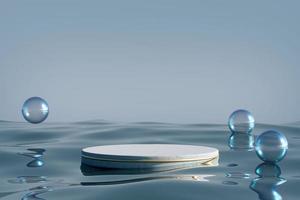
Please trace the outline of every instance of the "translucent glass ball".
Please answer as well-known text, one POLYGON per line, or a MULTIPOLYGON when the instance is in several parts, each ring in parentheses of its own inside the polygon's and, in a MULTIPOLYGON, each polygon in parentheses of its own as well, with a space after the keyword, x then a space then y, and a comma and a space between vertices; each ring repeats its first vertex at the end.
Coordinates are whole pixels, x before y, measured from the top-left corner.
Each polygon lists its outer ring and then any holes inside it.
POLYGON ((255 125, 255 121, 253 116, 249 111, 240 109, 235 111, 230 115, 228 123, 229 129, 234 133, 239 133, 250 134, 253 129, 255 125))
POLYGON ((35 124, 43 122, 48 116, 49 112, 49 108, 47 102, 43 99, 39 97, 31 97, 24 102, 22 109, 22 113, 25 120, 31 123, 33 123, 35 124))
POLYGON ((282 160, 285 156, 287 152, 288 148, 288 142, 285 136, 281 133, 273 130, 270 130, 265 132, 258 136, 255 143, 255 147, 256 153, 260 159, 266 162, 275 163, 276 163, 282 160))

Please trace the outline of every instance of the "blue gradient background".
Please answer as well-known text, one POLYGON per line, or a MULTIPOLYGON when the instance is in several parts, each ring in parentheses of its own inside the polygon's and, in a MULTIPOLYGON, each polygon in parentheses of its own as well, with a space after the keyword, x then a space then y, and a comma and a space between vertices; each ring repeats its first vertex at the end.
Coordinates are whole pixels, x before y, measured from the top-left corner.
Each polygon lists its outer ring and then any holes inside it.
POLYGON ((99 119, 119 121, 155 121, 189 123, 226 123, 229 114, 235 109, 244 108, 252 111, 257 121, 268 123, 286 123, 300 120, 299 95, 300 72, 299 61, 300 46, 299 1, 223 1, 188 1, 154 0, 150 1, 134 0, 121 1, 31 0, 5 0, 0 2, 0 119, 18 121, 22 121, 21 106, 28 97, 40 96, 48 100, 50 111, 48 121, 73 121, 99 119))

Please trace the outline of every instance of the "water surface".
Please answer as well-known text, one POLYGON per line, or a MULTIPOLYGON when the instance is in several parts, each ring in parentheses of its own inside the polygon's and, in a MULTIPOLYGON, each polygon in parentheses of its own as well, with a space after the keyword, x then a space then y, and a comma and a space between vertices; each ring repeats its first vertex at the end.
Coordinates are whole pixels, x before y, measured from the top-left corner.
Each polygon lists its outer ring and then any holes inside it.
MULTIPOLYGON (((92 121, 73 123, 47 123, 36 125, 23 123, 0 121, 0 166, 0 199, 6 200, 27 199, 64 199, 68 200, 87 199, 91 200, 96 199, 170 199, 174 200, 181 199, 241 199, 245 200, 262 199, 299 199, 300 169, 299 149, 300 143, 300 124, 274 125, 258 124, 254 131, 255 136, 268 129, 273 129, 283 132, 289 141, 289 149, 286 158, 277 165, 267 165, 258 159, 254 151, 242 148, 232 149, 228 148, 228 139, 230 134, 226 125, 206 124, 170 124, 149 122, 124 124, 101 121, 92 121), (202 145, 214 147, 220 149, 219 165, 215 167, 203 167, 150 173, 152 172, 97 169, 81 165, 81 149, 88 146, 115 144, 129 144, 131 143, 158 143, 202 145)), ((239 141, 246 139, 236 139, 239 141)))

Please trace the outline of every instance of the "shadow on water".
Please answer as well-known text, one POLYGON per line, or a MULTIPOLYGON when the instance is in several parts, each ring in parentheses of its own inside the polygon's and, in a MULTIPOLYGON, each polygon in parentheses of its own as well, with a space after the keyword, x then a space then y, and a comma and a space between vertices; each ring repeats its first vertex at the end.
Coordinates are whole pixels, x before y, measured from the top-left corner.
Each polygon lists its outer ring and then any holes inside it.
POLYGON ((166 167, 161 166, 159 167, 154 166, 147 168, 141 168, 125 169, 105 168, 96 167, 90 166, 82 162, 81 165, 80 170, 81 168, 81 173, 85 176, 89 176, 110 175, 120 175, 141 174, 147 174, 165 172, 170 172, 188 169, 206 167, 215 167, 219 165, 219 157, 215 157, 204 162, 203 161, 199 162, 188 162, 188 164, 184 165, 172 166, 171 168, 170 166, 166 167))
POLYGON ((43 183, 47 181, 47 177, 43 176, 20 176, 15 179, 9 180, 7 181, 10 183, 17 184, 30 183, 28 184, 33 183, 43 183))
MULTIPOLYGON (((154 173, 154 171, 149 169, 149 170, 138 169, 134 170, 117 169, 105 168, 99 168, 90 166, 83 163, 81 163, 80 170, 81 168, 81 173, 85 176, 92 176, 111 175, 130 175, 135 174, 133 175, 144 174, 150 174, 154 173)), ((162 170, 161 172, 163 172, 162 170)))
POLYGON ((45 186, 41 186, 39 187, 38 187, 30 189, 31 191, 24 195, 21 199, 22 200, 46 200, 43 198, 41 198, 37 196, 45 193, 46 193, 53 190, 51 189, 53 188, 45 186))
POLYGON ((111 181, 91 182, 81 182, 80 184, 84 186, 107 185, 116 185, 120 184, 133 183, 149 181, 154 180, 161 180, 166 179, 170 180, 175 179, 175 180, 194 181, 207 181, 209 180, 205 179, 216 175, 189 175, 183 174, 185 175, 180 175, 176 174, 176 175, 165 174, 165 173, 188 169, 192 168, 196 168, 194 167, 187 168, 183 168, 168 170, 154 171, 150 169, 142 170, 144 169, 127 170, 129 169, 116 169, 100 168, 92 167, 82 163, 80 168, 83 175, 86 176, 90 176, 113 175, 139 175, 139 177, 137 178, 132 178, 120 180, 111 181))
MULTIPOLYGON (((17 191, 13 193, 8 194, 8 195, 20 192, 25 193, 21 198, 21 200, 44 200, 44 198, 41 198, 37 196, 46 193, 50 191, 53 191, 53 188, 50 186, 45 186, 41 185, 22 191, 17 191)), ((9 183, 16 184, 32 184, 45 183, 50 181, 46 178, 48 177, 40 176, 20 176, 15 179, 11 180, 8 180, 9 183)))
POLYGON ((215 175, 162 175, 160 176, 153 176, 137 178, 133 178, 129 179, 112 181, 93 182, 81 182, 80 184, 83 186, 87 186, 106 185, 117 185, 131 183, 135 183, 148 181, 157 180, 161 180, 165 179, 170 180, 175 179, 175 180, 194 181, 209 181, 205 178, 208 178, 215 175))
POLYGON ((275 164, 267 163, 262 163, 255 168, 255 172, 258 176, 257 178, 253 179, 250 185, 250 188, 258 194, 260 200, 279 200, 283 199, 279 192, 277 191, 277 187, 285 183, 287 179, 280 177, 281 173, 281 170, 279 166, 275 164))

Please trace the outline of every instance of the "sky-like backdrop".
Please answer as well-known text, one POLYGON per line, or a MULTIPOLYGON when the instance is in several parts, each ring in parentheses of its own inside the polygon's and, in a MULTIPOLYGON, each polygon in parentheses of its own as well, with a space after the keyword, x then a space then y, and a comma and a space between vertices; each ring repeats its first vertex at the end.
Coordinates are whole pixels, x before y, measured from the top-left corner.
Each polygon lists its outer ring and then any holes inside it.
POLYGON ((21 114, 21 108, 24 101, 31 96, 39 96, 47 99, 50 109, 49 117, 46 122, 59 122, 103 119, 113 121, 149 121, 187 123, 226 123, 229 115, 233 110, 241 108, 250 110, 258 122, 275 124, 300 121, 300 77, 300 22, 300 1, 253 0, 249 1, 231 0, 150 0, 112 0, 108 1, 94 0, 2 0, 0 4, 0 120, 24 121, 21 114))

